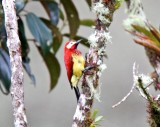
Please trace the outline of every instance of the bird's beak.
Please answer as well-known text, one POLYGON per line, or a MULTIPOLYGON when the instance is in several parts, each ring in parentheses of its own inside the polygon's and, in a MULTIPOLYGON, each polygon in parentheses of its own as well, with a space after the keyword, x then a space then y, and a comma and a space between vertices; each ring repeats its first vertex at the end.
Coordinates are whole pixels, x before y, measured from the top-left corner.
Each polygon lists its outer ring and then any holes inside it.
POLYGON ((83 40, 81 39, 77 41, 76 40, 76 45, 77 45, 83 40))

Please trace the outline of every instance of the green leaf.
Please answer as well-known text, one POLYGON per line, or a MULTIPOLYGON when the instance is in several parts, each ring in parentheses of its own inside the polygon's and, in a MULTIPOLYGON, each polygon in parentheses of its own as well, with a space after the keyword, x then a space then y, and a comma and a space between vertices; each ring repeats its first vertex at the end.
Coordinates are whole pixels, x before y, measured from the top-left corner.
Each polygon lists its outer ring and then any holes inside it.
POLYGON ((50 91, 55 87, 58 82, 58 81, 60 74, 60 65, 57 59, 54 54, 50 53, 48 54, 50 55, 46 55, 48 56, 44 58, 46 64, 50 74, 51 83, 50 86, 50 91))
POLYGON ((29 57, 24 57, 22 58, 23 62, 23 66, 24 68, 31 80, 34 85, 36 84, 35 76, 32 74, 29 63, 30 63, 30 61, 29 57))
POLYGON ((18 13, 22 11, 26 4, 27 0, 16 0, 16 12, 18 13))
POLYGON ((62 43, 62 38, 61 40, 57 37, 55 37, 53 44, 54 55, 55 54, 56 54, 60 47, 62 43))
MULTIPOLYGON (((89 41, 87 39, 81 36, 76 35, 78 36, 76 36, 72 39, 77 40, 83 39, 82 40, 80 43, 87 47, 90 47, 89 43, 86 43, 89 41)), ((64 34, 62 35, 69 38, 70 36, 70 34, 66 34, 68 33, 64 34)))
POLYGON ((57 85, 60 74, 60 65, 57 59, 54 54, 50 53, 49 53, 45 56, 43 55, 41 49, 38 47, 37 47, 39 51, 42 56, 47 67, 50 75, 50 83, 51 81, 50 86, 50 91, 54 89, 52 88, 55 88, 56 84, 57 85))
POLYGON ((92 1, 90 0, 86 0, 87 3, 90 8, 92 5, 92 1))
POLYGON ((91 117, 93 121, 94 119, 95 121, 96 116, 98 112, 98 110, 94 110, 94 111, 91 117))
POLYGON ((95 25, 95 21, 94 21, 90 19, 82 19, 84 20, 80 20, 80 25, 89 26, 90 27, 95 25))
POLYGON ((5 89, 5 93, 4 91, 0 85, 1 91, 5 94, 8 94, 10 92, 11 80, 11 74, 10 63, 10 59, 8 54, 1 48, 0 49, 0 84, 1 86, 1 82, 2 83, 5 89))
POLYGON ((146 28, 139 25, 132 25, 133 28, 140 33, 142 33, 148 37, 154 42, 155 42, 155 44, 159 47, 160 47, 160 43, 159 42, 154 36, 151 31, 146 28))
POLYGON ((63 5, 64 8, 66 13, 69 24, 70 32, 70 38, 74 38, 78 30, 80 23, 80 21, 78 13, 75 6, 71 0, 60 0, 63 5))
POLYGON ((40 19, 51 29, 53 34, 54 34, 54 38, 53 45, 54 54, 56 54, 62 43, 62 35, 59 30, 58 27, 54 26, 56 25, 50 24, 52 23, 48 20, 43 18, 40 19))
POLYGON ((100 126, 99 122, 102 121, 103 116, 97 116, 98 113, 98 110, 94 110, 93 114, 92 114, 91 118, 93 122, 91 123, 90 127, 96 127, 96 126, 100 126), (97 116, 97 117, 96 116, 97 116))
POLYGON ((156 29, 156 28, 151 25, 149 26, 150 30, 150 31, 159 42, 160 44, 160 31, 156 29))
POLYGON ((122 4, 125 0, 116 0, 114 3, 115 10, 116 9, 118 9, 122 4))
POLYGON ((53 41, 52 40, 53 38, 51 30, 34 14, 32 13, 28 13, 26 16, 27 25, 28 25, 30 31, 35 38, 38 43, 39 41, 40 46, 42 49, 43 54, 46 55, 50 52, 50 48, 52 44, 53 41))
POLYGON ((62 10, 60 8, 59 11, 61 20, 65 21, 64 20, 64 15, 62 10))
POLYGON ((99 116, 97 117, 96 117, 94 121, 96 122, 94 123, 97 123, 101 121, 102 121, 103 116, 99 116))
POLYGON ((57 25, 59 21, 59 12, 60 14, 59 10, 58 5, 55 1, 45 1, 41 0, 41 2, 46 11, 49 16, 51 20, 52 24, 57 25))

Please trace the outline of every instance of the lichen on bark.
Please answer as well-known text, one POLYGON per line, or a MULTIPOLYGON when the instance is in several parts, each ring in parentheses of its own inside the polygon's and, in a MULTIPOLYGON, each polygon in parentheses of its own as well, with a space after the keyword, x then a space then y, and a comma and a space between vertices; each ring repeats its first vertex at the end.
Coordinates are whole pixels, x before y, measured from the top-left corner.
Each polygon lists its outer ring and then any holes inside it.
POLYGON ((117 0, 93 0, 92 5, 92 10, 96 15, 96 24, 94 28, 94 33, 91 34, 88 39, 90 46, 89 52, 86 55, 86 68, 93 67, 93 68, 84 73, 82 79, 82 85, 81 83, 82 88, 82 92, 80 96, 80 98, 78 102, 77 107, 75 114, 73 118, 73 123, 72 127, 90 127, 93 121, 91 118, 91 111, 93 103, 93 101, 95 97, 99 100, 99 94, 97 97, 97 90, 99 86, 99 80, 103 71, 106 67, 107 66, 103 63, 103 59, 106 55, 105 51, 107 44, 107 43, 111 42, 111 37, 109 31, 109 27, 112 21, 113 13, 118 8, 116 4, 121 2, 117 0))

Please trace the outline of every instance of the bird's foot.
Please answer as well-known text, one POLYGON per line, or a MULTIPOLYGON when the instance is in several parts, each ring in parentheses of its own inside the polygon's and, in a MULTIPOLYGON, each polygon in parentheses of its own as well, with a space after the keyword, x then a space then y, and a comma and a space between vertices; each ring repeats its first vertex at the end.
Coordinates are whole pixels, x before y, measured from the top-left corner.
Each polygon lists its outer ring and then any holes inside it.
POLYGON ((91 65, 89 66, 88 66, 83 70, 83 74, 84 73, 88 75, 92 75, 93 73, 92 69, 94 69, 98 66, 96 65, 91 65))

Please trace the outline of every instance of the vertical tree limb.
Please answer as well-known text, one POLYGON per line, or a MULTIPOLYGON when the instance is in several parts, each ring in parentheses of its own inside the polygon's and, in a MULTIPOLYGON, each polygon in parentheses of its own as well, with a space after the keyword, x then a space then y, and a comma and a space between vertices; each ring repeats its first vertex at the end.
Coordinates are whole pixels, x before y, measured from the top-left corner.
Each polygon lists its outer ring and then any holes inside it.
POLYGON ((27 127, 27 120, 25 112, 24 101, 23 81, 23 71, 21 53, 21 45, 18 34, 18 29, 16 12, 15 7, 15 0, 3 0, 2 3, 4 11, 5 17, 5 26, 7 34, 7 45, 9 50, 11 67, 12 74, 11 81, 11 89, 12 103, 13 109, 14 121, 15 127, 27 127))
POLYGON ((105 49, 108 42, 111 42, 111 38, 109 34, 109 30, 108 29, 111 23, 114 11, 119 7, 119 4, 123 1, 119 0, 93 0, 92 7, 92 11, 97 15, 96 24, 95 28, 94 33, 89 36, 88 41, 90 43, 90 47, 89 51, 86 56, 86 67, 92 67, 94 68, 90 70, 85 73, 84 73, 83 77, 82 86, 82 92, 80 96, 80 98, 78 102, 77 107, 75 114, 73 118, 73 122, 72 127, 90 127, 91 124, 93 124, 93 121, 90 116, 91 116, 91 110, 93 103, 93 101, 95 97, 99 100, 99 96, 97 92, 97 88, 99 87, 99 80, 101 76, 102 71, 106 68, 105 64, 103 64, 103 59, 105 55, 105 49))

